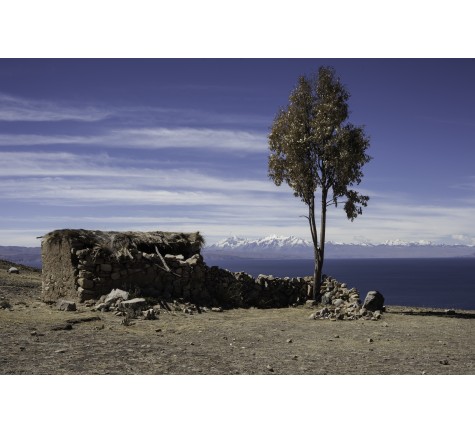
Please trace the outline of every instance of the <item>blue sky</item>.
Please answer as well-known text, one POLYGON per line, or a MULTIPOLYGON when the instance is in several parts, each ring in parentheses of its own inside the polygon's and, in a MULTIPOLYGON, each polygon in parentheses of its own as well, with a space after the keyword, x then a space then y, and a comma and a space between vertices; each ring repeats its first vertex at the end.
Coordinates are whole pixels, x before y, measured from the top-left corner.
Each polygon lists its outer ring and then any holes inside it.
POLYGON ((267 135, 278 107, 285 105, 299 75, 315 73, 320 65, 333 65, 350 92, 351 122, 364 125, 371 138, 370 155, 374 158, 366 167, 360 190, 371 197, 369 205, 353 223, 347 220, 342 209, 329 209, 327 240, 339 242, 380 242, 390 239, 475 244, 473 217, 475 213, 475 61, 471 59, 277 59, 196 59, 54 60, 0 59, 0 245, 40 245, 36 237, 56 228, 84 228, 108 230, 141 230, 202 231, 209 244, 232 234, 252 238, 274 233, 309 238, 304 205, 285 187, 276 187, 267 177, 267 135))

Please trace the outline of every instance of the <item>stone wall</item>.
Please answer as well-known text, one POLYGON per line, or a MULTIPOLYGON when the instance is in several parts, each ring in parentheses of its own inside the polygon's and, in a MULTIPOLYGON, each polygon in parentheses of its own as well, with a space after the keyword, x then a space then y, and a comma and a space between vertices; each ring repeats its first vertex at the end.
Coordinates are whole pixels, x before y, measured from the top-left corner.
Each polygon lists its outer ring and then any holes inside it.
MULTIPOLYGON (((186 238, 185 234, 178 234, 179 242, 174 242, 174 234, 160 243, 160 238, 149 235, 152 241, 148 243, 140 241, 148 238, 136 235, 137 242, 131 242, 117 248, 91 241, 91 236, 100 236, 101 241, 110 234, 115 238, 117 234, 80 231, 56 231, 42 243, 43 279, 42 293, 44 301, 54 301, 64 298, 80 301, 96 300, 116 289, 144 297, 153 297, 167 301, 180 300, 202 306, 212 306, 228 308, 239 307, 285 307, 304 302, 313 282, 313 277, 283 278, 261 275, 255 279, 250 275, 243 272, 233 272, 205 264, 200 253, 200 246, 192 237, 186 238)), ((345 311, 356 310, 361 303, 357 289, 350 289, 328 277, 321 286, 321 302, 326 305, 344 303, 345 311)))
POLYGON ((308 288, 311 283, 311 278, 276 278, 272 276, 259 275, 256 279, 243 272, 234 273, 217 267, 208 267, 199 253, 186 258, 182 255, 162 255, 155 253, 145 253, 136 249, 131 249, 119 255, 111 255, 108 251, 90 247, 86 248, 78 241, 63 238, 47 245, 43 250, 43 300, 53 301, 63 298, 72 298, 81 302, 90 299, 97 299, 115 289, 122 289, 129 292, 169 300, 180 299, 205 306, 240 307, 284 307, 303 301, 308 288))

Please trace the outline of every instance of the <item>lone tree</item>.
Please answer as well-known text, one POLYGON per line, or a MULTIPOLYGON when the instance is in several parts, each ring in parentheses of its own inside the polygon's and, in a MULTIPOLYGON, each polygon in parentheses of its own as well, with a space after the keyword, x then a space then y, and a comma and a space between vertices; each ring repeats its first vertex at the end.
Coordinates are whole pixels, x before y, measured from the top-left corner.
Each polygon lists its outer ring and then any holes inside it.
POLYGON ((269 176, 278 187, 285 181, 293 190, 295 196, 300 198, 308 207, 308 218, 314 249, 314 276, 313 295, 313 299, 319 300, 324 258, 327 209, 330 205, 344 204, 344 209, 348 218, 352 221, 362 213, 362 207, 366 207, 369 198, 349 188, 360 183, 363 176, 362 167, 372 158, 365 153, 369 146, 369 139, 362 128, 347 122, 349 116, 348 105, 349 93, 336 75, 334 69, 329 67, 320 67, 317 76, 308 77, 300 76, 296 87, 290 94, 288 107, 279 110, 273 122, 269 136, 269 176), (316 202, 320 202, 320 238, 318 235, 315 210, 316 202))

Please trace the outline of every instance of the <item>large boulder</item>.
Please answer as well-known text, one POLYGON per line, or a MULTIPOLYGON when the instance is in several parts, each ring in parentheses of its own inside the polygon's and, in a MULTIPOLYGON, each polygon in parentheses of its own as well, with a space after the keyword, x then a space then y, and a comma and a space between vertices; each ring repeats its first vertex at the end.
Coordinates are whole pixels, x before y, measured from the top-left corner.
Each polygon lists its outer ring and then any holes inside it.
POLYGON ((363 304, 363 308, 374 312, 375 311, 379 311, 383 310, 384 301, 384 297, 383 296, 380 292, 376 291, 369 291, 366 296, 363 304))
POLYGON ((119 289, 113 289, 106 297, 104 301, 105 305, 110 305, 116 302, 120 299, 121 300, 128 300, 129 296, 129 292, 119 289))

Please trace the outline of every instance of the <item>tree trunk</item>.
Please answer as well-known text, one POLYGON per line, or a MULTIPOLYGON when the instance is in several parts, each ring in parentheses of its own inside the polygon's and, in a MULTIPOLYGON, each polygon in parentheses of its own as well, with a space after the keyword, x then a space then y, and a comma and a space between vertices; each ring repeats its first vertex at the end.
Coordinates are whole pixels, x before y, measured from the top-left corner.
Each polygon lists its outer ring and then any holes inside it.
POLYGON ((315 250, 315 257, 313 295, 313 299, 318 302, 320 301, 320 291, 322 280, 324 258, 325 244, 326 219, 327 203, 327 196, 328 192, 324 189, 322 192, 321 213, 321 220, 320 235, 319 246, 315 250))
POLYGON ((315 221, 314 196, 312 197, 309 206, 309 216, 308 218, 312 237, 312 241, 314 246, 314 285, 308 289, 307 298, 316 300, 316 291, 315 284, 317 275, 318 251, 318 239, 316 226, 315 221))
POLYGON ((320 297, 321 275, 322 269, 321 265, 321 261, 320 259, 321 257, 319 248, 317 248, 314 253, 315 253, 314 269, 313 278, 314 285, 313 286, 313 290, 312 299, 318 302, 320 301, 320 297))

